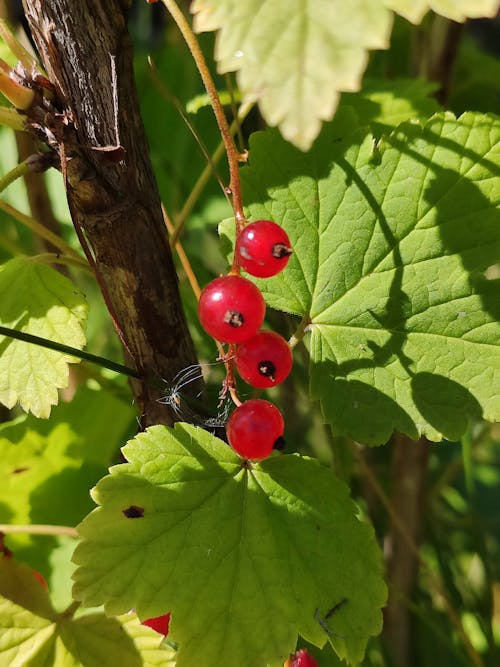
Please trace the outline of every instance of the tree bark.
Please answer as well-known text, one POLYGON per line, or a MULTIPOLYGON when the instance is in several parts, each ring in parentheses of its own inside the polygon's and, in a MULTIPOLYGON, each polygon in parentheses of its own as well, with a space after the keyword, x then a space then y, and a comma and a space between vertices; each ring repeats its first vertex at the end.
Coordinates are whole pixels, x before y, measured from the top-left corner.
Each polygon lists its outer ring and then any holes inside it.
POLYGON ((171 380, 179 370, 197 362, 195 353, 180 300, 176 275, 161 211, 159 194, 152 170, 133 77, 132 48, 126 26, 127 0, 22 0, 31 31, 50 81, 56 89, 49 110, 35 109, 27 115, 60 158, 62 171, 65 175, 68 201, 75 228, 85 247, 125 350, 126 358, 140 372, 141 380, 132 387, 145 423, 172 423, 176 417, 167 406, 160 404, 161 390, 155 382, 160 378, 171 380))

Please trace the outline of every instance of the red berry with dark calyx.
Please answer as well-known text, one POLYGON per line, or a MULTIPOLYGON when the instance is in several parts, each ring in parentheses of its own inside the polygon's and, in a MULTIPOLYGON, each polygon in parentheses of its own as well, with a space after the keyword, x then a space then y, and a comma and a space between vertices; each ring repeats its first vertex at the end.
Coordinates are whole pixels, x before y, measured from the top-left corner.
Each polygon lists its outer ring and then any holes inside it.
POLYGON ((285 231, 273 221, 267 220, 259 220, 245 226, 237 238, 235 251, 238 263, 249 274, 256 277, 271 277, 283 270, 287 264, 292 251, 289 238, 285 231))
POLYGON ((267 388, 275 386, 282 382, 289 374, 293 363, 291 350, 286 340, 279 335, 271 331, 260 331, 254 336, 237 346, 235 362, 239 375, 250 385, 260 388, 267 388))
POLYGON ((213 338, 226 343, 239 343, 253 336, 259 329, 264 319, 265 313, 265 302, 259 289, 250 281, 237 275, 229 275, 215 279, 204 288, 201 294, 198 306, 198 313, 202 326, 213 338))
POLYGON ((160 634, 166 636, 169 630, 170 613, 142 621, 142 624, 151 628, 160 634))
POLYGON ((251 399, 238 406, 231 415, 226 426, 226 432, 230 445, 240 456, 250 459, 263 459, 271 454, 276 444, 281 445, 284 431, 284 422, 281 412, 270 402, 260 399, 251 399))
POLYGON ((290 663, 290 667, 318 667, 318 664, 314 657, 305 649, 299 649, 291 659, 290 663))

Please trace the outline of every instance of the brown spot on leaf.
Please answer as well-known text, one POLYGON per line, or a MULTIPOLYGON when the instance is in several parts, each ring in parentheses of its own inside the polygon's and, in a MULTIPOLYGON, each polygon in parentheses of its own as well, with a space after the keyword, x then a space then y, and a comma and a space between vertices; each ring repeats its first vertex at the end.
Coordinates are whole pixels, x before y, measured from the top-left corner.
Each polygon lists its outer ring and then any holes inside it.
POLYGON ((123 514, 128 518, 134 519, 135 518, 142 518, 144 515, 144 508, 139 506, 132 505, 126 509, 123 510, 123 514))

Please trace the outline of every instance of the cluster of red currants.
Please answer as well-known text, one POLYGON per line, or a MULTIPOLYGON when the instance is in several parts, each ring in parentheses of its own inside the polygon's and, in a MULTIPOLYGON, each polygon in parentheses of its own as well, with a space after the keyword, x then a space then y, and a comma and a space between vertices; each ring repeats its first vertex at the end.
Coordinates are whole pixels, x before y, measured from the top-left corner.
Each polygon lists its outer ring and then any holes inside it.
MULTIPOLYGON (((271 331, 260 330, 265 314, 265 303, 261 292, 253 283, 239 275, 232 273, 214 280, 203 289, 200 298, 198 312, 202 326, 214 338, 224 343, 234 345, 236 370, 248 384, 258 388, 267 388, 275 386, 284 380, 292 368, 292 355, 288 343, 279 335, 271 331)), ((284 420, 279 410, 270 402, 260 399, 251 399, 238 406, 231 415, 226 426, 228 441, 235 451, 245 458, 260 459, 267 457, 276 448, 280 447, 284 430, 284 420)), ((237 238, 235 249, 237 265, 253 276, 264 278, 274 276, 284 269, 292 252, 287 234, 280 226, 270 220, 259 220, 245 226, 237 238)))

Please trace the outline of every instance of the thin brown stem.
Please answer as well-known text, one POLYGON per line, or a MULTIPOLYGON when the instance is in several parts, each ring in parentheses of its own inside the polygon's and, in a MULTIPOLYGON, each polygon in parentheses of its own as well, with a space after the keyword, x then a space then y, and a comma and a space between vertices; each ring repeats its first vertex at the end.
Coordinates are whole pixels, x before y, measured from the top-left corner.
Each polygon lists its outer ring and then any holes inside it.
MULTIPOLYGON (((175 217, 175 230, 170 240, 172 248, 182 233, 187 219, 191 213, 208 181, 212 173, 212 167, 209 162, 200 175, 180 212, 175 217)), ((245 104, 240 107, 238 118, 231 124, 230 131, 233 136, 240 121, 244 120, 252 108, 253 104, 245 104)), ((211 162, 216 165, 222 157, 225 151, 225 146, 222 140, 212 156, 211 162)))
POLYGON ((241 156, 235 144, 217 92, 216 87, 195 34, 175 0, 162 0, 164 4, 176 23, 183 36, 196 64, 208 94, 226 150, 229 165, 230 179, 229 188, 236 222, 237 234, 246 221, 243 209, 241 186, 239 172, 239 164, 241 156))
MULTIPOLYGON (((188 257, 180 241, 177 239, 174 246, 196 299, 199 300, 201 292, 200 286, 188 257)), ((175 229, 173 224, 163 203, 162 204, 162 211, 165 224, 170 235, 174 235, 175 229)))
POLYGON ((229 202, 229 197, 227 193, 227 189, 220 175, 217 171, 214 161, 201 137, 199 133, 189 119, 185 111, 183 106, 177 97, 171 92, 160 78, 155 64, 150 56, 148 56, 148 62, 152 79, 160 93, 169 103, 173 104, 196 141, 211 171, 216 178, 224 194, 229 202))

